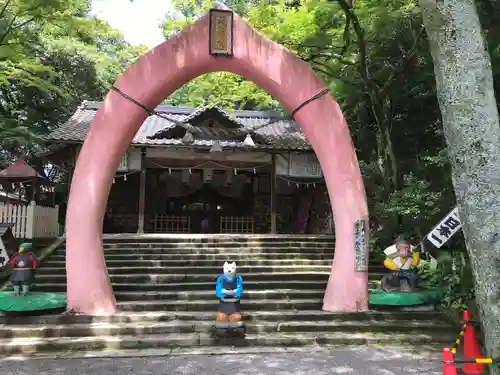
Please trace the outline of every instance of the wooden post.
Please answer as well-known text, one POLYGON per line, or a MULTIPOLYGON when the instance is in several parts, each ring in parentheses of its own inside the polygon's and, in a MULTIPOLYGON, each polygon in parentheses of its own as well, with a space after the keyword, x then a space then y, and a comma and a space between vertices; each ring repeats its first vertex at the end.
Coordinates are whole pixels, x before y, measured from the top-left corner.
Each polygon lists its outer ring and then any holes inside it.
POLYGON ((32 188, 32 192, 31 201, 37 203, 36 201, 37 193, 36 191, 38 187, 38 184, 36 178, 35 178, 31 180, 32 188))
POLYGON ((275 234, 277 233, 276 224, 276 154, 272 153, 272 168, 270 182, 270 198, 271 218, 270 216, 271 222, 271 234, 275 234))
POLYGON ((146 177, 146 169, 145 165, 146 157, 146 149, 142 147, 141 152, 141 161, 140 184, 139 198, 138 219, 138 227, 137 234, 144 234, 144 215, 145 211, 146 177))
POLYGON ((22 230, 22 232, 23 236, 20 238, 29 239, 33 239, 36 233, 35 227, 36 223, 35 217, 36 203, 33 201, 31 201, 28 206, 23 206, 26 211, 25 228, 21 229, 21 226, 17 226, 16 222, 16 227, 22 230))

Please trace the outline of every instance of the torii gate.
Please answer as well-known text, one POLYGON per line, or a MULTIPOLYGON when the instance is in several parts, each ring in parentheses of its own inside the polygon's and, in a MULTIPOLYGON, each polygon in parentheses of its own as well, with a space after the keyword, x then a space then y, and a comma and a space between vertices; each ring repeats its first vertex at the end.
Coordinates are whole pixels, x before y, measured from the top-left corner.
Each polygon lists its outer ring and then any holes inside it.
POLYGON ((109 91, 91 126, 78 158, 72 181, 67 213, 67 249, 66 258, 68 311, 89 315, 116 314, 116 303, 104 258, 102 239, 102 223, 112 180, 121 158, 148 114, 144 109, 124 97, 124 93, 145 107, 153 109, 177 89, 196 77, 209 72, 226 71, 241 75, 263 88, 291 112, 313 147, 323 171, 333 209, 336 239, 335 254, 324 299, 323 310, 337 312, 365 311, 368 307, 368 213, 363 182, 348 126, 338 105, 309 66, 293 53, 266 38, 225 7, 217 7, 179 33, 151 50, 135 62, 117 81, 113 91, 109 91), (223 51, 213 52, 214 43, 222 36, 218 47, 223 51))

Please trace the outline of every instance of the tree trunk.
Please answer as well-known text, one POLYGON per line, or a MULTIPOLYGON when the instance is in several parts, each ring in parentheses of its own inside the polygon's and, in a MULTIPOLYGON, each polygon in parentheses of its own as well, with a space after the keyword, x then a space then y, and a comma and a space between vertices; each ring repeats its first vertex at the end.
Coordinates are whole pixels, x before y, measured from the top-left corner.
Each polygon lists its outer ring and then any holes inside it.
POLYGON ((463 226, 467 249, 470 257, 475 280, 476 298, 479 308, 489 356, 498 356, 500 352, 500 282, 500 189, 500 128, 494 91, 490 58, 483 38, 476 8, 473 0, 420 0, 420 4, 433 58, 438 97, 449 155, 452 167, 452 177, 463 226))

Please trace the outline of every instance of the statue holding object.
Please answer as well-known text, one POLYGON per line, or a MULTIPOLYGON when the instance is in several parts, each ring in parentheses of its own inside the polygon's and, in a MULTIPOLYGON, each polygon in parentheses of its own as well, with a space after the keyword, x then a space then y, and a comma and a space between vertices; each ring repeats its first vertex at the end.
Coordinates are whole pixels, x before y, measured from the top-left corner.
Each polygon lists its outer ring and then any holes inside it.
POLYGON ((38 265, 38 261, 34 254, 30 251, 25 251, 32 248, 32 243, 22 243, 19 247, 18 252, 10 259, 9 264, 10 270, 9 279, 13 286, 14 291, 13 296, 26 295, 28 294, 34 278, 34 271, 38 265))
POLYGON ((243 280, 241 276, 236 273, 236 262, 229 263, 225 261, 223 268, 223 274, 218 277, 216 284, 216 295, 219 299, 218 311, 216 315, 215 329, 231 330, 245 326, 241 320, 240 305, 240 301, 243 291, 243 280))
MULTIPOLYGON (((406 292, 411 292, 416 289, 416 285, 419 279, 419 274, 415 270, 418 266, 420 262, 420 251, 419 247, 413 248, 409 242, 403 239, 401 239, 396 242, 395 247, 396 252, 391 256, 387 256, 384 262, 384 266, 393 272, 391 274, 386 276, 382 279, 381 286, 384 291, 391 292, 395 291, 406 292)), ((388 252, 386 248, 386 256, 388 252)))

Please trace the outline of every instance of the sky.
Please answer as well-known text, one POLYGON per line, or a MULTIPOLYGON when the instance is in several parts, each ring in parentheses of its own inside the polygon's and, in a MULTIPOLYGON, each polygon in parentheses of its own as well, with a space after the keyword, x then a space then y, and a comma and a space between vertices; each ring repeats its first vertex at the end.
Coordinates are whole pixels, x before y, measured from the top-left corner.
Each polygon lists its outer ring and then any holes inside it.
POLYGON ((169 0, 92 0, 92 13, 106 21, 113 27, 121 31, 128 42, 132 44, 143 44, 151 48, 163 42, 164 40, 159 24, 165 14, 173 8, 169 0))

